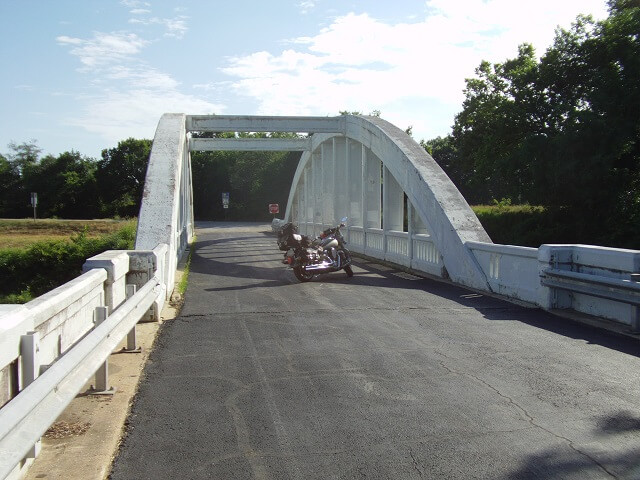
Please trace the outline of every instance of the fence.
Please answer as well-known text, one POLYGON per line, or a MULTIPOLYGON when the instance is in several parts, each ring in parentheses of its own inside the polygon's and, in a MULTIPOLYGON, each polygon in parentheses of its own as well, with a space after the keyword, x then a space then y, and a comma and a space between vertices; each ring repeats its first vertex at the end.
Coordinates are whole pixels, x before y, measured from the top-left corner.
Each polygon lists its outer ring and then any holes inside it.
POLYGON ((163 283, 167 245, 163 244, 151 251, 109 251, 87 260, 81 276, 22 306, 4 306, 0 314, 0 422, 0 478, 18 477, 37 455, 39 439, 94 374, 96 390, 108 390, 107 358, 123 339, 127 338, 127 349, 136 349, 135 326, 140 320, 156 318, 166 295, 166 287, 163 283))

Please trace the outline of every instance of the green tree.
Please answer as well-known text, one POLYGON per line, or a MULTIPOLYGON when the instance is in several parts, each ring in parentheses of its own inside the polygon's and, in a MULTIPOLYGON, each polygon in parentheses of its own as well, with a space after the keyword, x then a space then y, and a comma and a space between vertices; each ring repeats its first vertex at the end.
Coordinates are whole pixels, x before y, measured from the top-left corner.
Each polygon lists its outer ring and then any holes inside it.
POLYGON ((522 44, 518 50, 518 56, 503 63, 492 65, 484 60, 476 70, 476 77, 466 80, 465 97, 462 111, 456 116, 452 136, 457 150, 458 172, 468 172, 457 176, 463 180, 462 188, 476 201, 487 201, 493 198, 511 197, 520 200, 527 197, 531 178, 530 167, 526 156, 518 154, 530 135, 536 131, 540 123, 534 107, 536 102, 535 80, 537 71, 535 51, 530 44, 522 44))
POLYGON ((43 157, 37 164, 30 166, 24 182, 27 189, 38 193, 38 207, 39 215, 43 217, 49 217, 53 216, 72 219, 89 218, 95 218, 99 212, 96 191, 96 164, 94 160, 83 156, 78 152, 72 151, 63 153, 56 157, 49 155, 43 157))
POLYGON ((25 142, 19 144, 15 142, 10 142, 8 147, 11 152, 8 156, 9 161, 13 164, 16 169, 21 176, 27 173, 28 169, 32 167, 38 163, 42 149, 37 146, 37 141, 33 139, 31 141, 25 142))
POLYGON ((20 180, 20 175, 15 165, 0 154, 0 217, 9 218, 19 217, 23 209, 22 207, 27 204, 27 199, 22 197, 24 192, 20 180))
POLYGON ((640 244, 640 114, 640 0, 610 0, 609 17, 597 23, 591 17, 579 16, 568 30, 558 29, 553 44, 538 62, 532 46, 526 44, 520 45, 517 57, 498 64, 481 63, 474 78, 467 79, 462 110, 456 117, 449 145, 442 138, 423 143, 471 202, 480 203, 502 198, 547 205, 572 222, 576 241, 605 243, 638 248, 640 244))
MULTIPOLYGON (((191 156, 193 177, 194 207, 194 214, 197 219, 232 220, 266 220, 270 218, 267 207, 268 203, 278 203, 284 208, 288 199, 289 190, 300 156, 300 152, 264 152, 216 151, 214 152, 193 152, 191 156), (230 209, 223 209, 220 196, 224 192, 230 193, 230 209)), ((243 138, 297 138, 296 134, 271 132, 273 133, 226 133, 221 136, 232 138, 237 136, 243 138)), ((197 137, 213 137, 214 134, 197 133, 197 137)))
POLYGON ((96 176, 98 184, 98 190, 103 216, 114 216, 133 217, 138 215, 142 197, 147 167, 151 150, 152 140, 129 138, 118 143, 116 148, 102 150, 102 158, 98 161, 96 176))

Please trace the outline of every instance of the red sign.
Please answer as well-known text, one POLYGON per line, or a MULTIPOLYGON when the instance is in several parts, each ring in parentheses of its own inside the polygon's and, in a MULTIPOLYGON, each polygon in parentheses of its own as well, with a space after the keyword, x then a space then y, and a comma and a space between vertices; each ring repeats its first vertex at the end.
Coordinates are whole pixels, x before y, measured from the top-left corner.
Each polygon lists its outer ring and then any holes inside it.
POLYGON ((279 204, 269 204, 269 213, 271 214, 275 214, 279 213, 279 204))

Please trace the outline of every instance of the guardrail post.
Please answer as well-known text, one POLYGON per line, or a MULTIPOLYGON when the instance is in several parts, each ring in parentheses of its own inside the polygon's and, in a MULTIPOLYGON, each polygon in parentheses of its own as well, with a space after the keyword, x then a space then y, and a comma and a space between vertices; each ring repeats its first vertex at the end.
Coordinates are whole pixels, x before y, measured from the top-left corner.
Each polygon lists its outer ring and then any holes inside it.
MULTIPOLYGON (((632 333, 640 333, 640 307, 632 306, 631 311, 631 329, 632 333)), ((640 273, 630 273, 630 280, 636 283, 640 283, 640 273)))
MULTIPOLYGON (((91 394, 98 395, 111 395, 115 393, 114 387, 108 385, 108 359, 96 370, 95 377, 95 386, 91 386, 91 394)), ((108 316, 108 307, 104 306, 95 307, 95 323, 96 327, 105 321, 108 316)))
MULTIPOLYGON (((542 278, 546 277, 544 271, 550 268, 571 271, 571 267, 573 263, 573 245, 549 245, 545 244, 540 246, 538 250, 539 276, 542 278)), ((568 309, 572 307, 572 297, 570 293, 556 288, 541 285, 540 288, 538 304, 545 309, 568 309)))
MULTIPOLYGON (((39 333, 34 331, 30 331, 20 337, 21 379, 21 385, 20 389, 22 390, 32 383, 38 376, 40 371, 39 350, 39 333)), ((25 458, 36 458, 41 449, 41 440, 38 440, 27 454, 25 458)))
MULTIPOLYGON (((137 347, 136 330, 136 326, 134 326, 128 334, 127 337, 127 345, 121 351, 121 353, 141 353, 141 348, 137 347)), ((137 288, 137 286, 133 284, 126 284, 126 299, 128 299, 135 295, 137 288)))

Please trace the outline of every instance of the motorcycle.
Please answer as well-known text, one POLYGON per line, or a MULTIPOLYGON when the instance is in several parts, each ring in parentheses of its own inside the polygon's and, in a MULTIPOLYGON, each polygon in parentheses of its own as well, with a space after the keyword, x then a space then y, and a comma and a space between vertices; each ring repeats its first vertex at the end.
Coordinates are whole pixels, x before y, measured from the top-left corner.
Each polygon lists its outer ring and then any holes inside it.
POLYGON ((353 277, 350 251, 346 247, 346 242, 340 230, 345 224, 346 216, 338 226, 324 230, 319 237, 312 239, 308 236, 299 234, 296 225, 290 222, 284 225, 280 230, 278 237, 278 245, 280 250, 285 251, 283 263, 292 268, 297 279, 302 282, 310 281, 315 275, 344 270, 348 277, 353 277))

